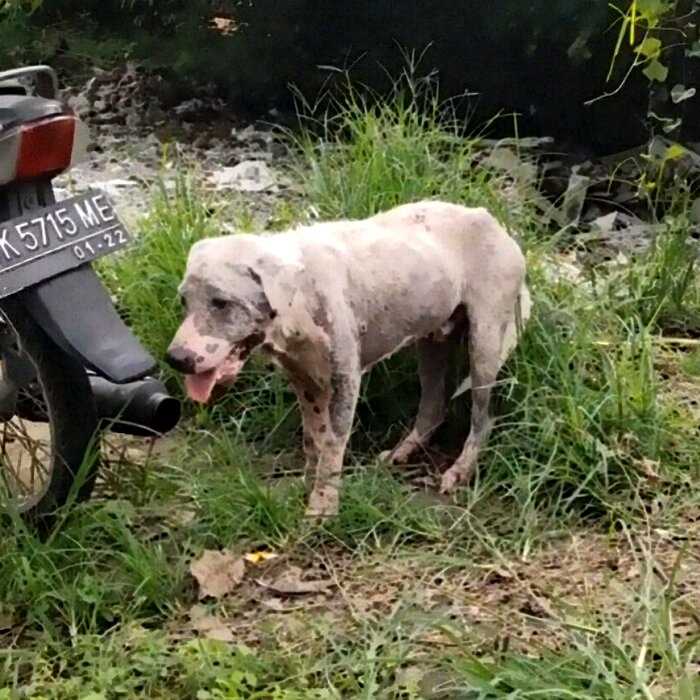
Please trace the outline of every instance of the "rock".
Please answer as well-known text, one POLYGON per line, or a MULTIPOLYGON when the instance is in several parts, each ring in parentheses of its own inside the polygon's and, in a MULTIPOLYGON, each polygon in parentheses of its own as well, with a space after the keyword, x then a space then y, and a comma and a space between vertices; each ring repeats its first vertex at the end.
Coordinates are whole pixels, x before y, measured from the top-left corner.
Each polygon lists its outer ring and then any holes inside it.
POLYGON ((500 146, 493 149, 484 161, 485 165, 495 170, 501 171, 506 173, 511 177, 521 186, 531 186, 535 184, 538 176, 537 166, 533 163, 521 159, 514 151, 509 148, 500 146))
POLYGON ((177 116, 188 121, 194 121, 202 117, 207 108, 204 101, 198 98, 192 98, 181 103, 174 108, 174 111, 177 116))
POLYGON ((82 117, 88 114, 92 109, 90 101, 84 93, 82 93, 68 99, 68 105, 78 116, 82 117))
POLYGON ((193 146, 196 148, 204 150, 210 148, 211 142, 210 136, 207 132, 202 132, 194 139, 193 146))
POLYGON ((62 187, 54 186, 53 190, 56 201, 60 201, 72 197, 73 193, 67 189, 62 187))
POLYGON ((130 111, 126 114, 125 121, 127 128, 131 129, 135 129, 142 124, 142 120, 140 115, 135 109, 130 111))
POLYGON ((144 88, 145 92, 165 109, 172 108, 177 104, 177 88, 170 82, 166 80, 161 76, 155 75, 151 75, 146 78, 144 82, 144 88))
POLYGON ((284 144, 277 141, 273 141, 270 145, 270 153, 271 157, 275 159, 279 159, 284 158, 287 154, 287 148, 284 144))
POLYGON ((151 126, 165 121, 167 117, 166 113, 161 109, 155 101, 150 101, 144 113, 143 120, 145 124, 151 126))
POLYGON ((95 119, 95 123, 105 125, 126 124, 126 119, 125 115, 119 113, 113 112, 108 112, 98 115, 95 119))
POLYGON ((259 192, 276 188, 276 181, 269 167, 265 162, 258 160, 246 160, 233 167, 226 167, 212 174, 211 180, 217 188, 230 188, 245 192, 259 192))
POLYGON ((97 77, 93 77, 88 81, 82 94, 91 102, 93 102, 97 99, 99 92, 100 88, 100 84, 97 77))
POLYGON ((692 222, 696 224, 700 224, 700 198, 696 198, 690 208, 689 217, 692 222))
POLYGON ((620 212, 613 212, 593 220, 590 233, 582 235, 584 239, 592 241, 616 252, 627 254, 638 254, 647 250, 655 236, 663 229, 663 225, 650 224, 624 214, 620 212))
POLYGON ((251 125, 242 130, 232 129, 231 132, 231 136, 235 144, 250 146, 256 145, 264 149, 268 147, 272 140, 272 135, 268 132, 259 131, 251 125))
POLYGON ((536 149, 545 146, 551 146, 554 142, 553 137, 523 137, 519 139, 514 138, 492 139, 480 139, 479 143, 484 146, 491 148, 504 147, 514 147, 520 149, 536 149))
POLYGON ((122 201, 125 197, 125 190, 127 190, 139 187, 138 183, 129 180, 117 178, 110 180, 93 182, 92 185, 95 189, 103 190, 113 202, 117 203, 122 201))
POLYGON ((591 180, 588 176, 578 174, 574 168, 570 176, 562 207, 563 220, 569 225, 577 226, 580 220, 591 180))

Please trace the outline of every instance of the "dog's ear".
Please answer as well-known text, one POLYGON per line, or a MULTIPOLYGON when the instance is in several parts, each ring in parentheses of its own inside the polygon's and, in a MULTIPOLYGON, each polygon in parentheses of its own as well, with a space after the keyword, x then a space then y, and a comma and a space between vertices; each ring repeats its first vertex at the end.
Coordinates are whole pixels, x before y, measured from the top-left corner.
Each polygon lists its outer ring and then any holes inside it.
POLYGON ((262 278, 260 274, 250 266, 246 266, 246 271, 256 284, 260 291, 252 302, 254 307, 260 314, 264 318, 274 319, 278 313, 276 309, 272 308, 270 301, 265 291, 265 286, 262 278))

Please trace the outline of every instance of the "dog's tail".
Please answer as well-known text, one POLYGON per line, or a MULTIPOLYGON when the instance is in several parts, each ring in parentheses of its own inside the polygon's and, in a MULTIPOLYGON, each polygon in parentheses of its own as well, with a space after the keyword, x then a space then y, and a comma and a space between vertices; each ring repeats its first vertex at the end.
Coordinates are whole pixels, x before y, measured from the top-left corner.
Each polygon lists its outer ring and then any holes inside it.
POLYGON ((508 324, 504 336, 501 348, 501 362, 504 363, 517 345, 524 329, 530 317, 532 308, 532 302, 530 294, 525 282, 523 282, 516 300, 513 318, 508 324))

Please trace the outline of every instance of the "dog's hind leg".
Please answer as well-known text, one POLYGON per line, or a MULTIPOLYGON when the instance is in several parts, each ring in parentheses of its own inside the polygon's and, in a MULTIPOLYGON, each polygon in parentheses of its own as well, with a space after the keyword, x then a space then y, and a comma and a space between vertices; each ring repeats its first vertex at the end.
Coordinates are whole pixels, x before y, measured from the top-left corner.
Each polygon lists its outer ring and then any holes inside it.
POLYGON ((444 422, 447 408, 447 377, 450 353, 455 344, 455 340, 447 339, 439 342, 427 338, 417 341, 418 356, 418 366, 421 388, 421 396, 417 415, 413 429, 392 451, 383 454, 382 457, 394 464, 405 464, 417 450, 425 447, 436 430, 444 422))
POLYGON ((469 354, 471 381, 472 404, 470 433, 460 455, 450 469, 443 475, 440 491, 445 494, 451 492, 459 482, 468 481, 472 476, 475 469, 480 449, 490 433, 492 426, 492 420, 489 414, 491 392, 499 371, 505 359, 504 350, 511 321, 510 319, 503 320, 502 315, 482 312, 478 317, 470 319, 469 342, 469 354))

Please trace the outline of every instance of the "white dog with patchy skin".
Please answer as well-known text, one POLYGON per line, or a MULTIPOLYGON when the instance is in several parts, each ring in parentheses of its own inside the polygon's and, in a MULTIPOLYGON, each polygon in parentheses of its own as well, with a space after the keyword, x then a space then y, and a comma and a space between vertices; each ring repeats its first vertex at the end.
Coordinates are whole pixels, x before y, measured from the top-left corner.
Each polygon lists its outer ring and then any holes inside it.
POLYGON ((169 364, 186 374, 187 393, 194 400, 207 403, 216 385, 231 385, 253 349, 259 348, 285 370, 296 393, 302 413, 307 468, 315 468, 315 481, 309 499, 307 514, 322 517, 337 513, 344 454, 352 426, 362 374, 406 345, 418 343, 421 398, 414 429, 389 453, 393 463, 404 463, 427 442, 445 417, 447 402, 446 378, 450 349, 467 337, 472 399, 471 430, 460 456, 442 478, 441 491, 447 493, 472 476, 480 448, 492 427, 489 412, 490 392, 501 366, 514 346, 530 311, 530 298, 525 283, 525 261, 519 246, 484 208, 472 209, 444 202, 424 201, 398 207, 367 219, 322 223, 268 236, 234 235, 202 240, 192 247, 180 291, 187 313, 168 350, 169 364))

